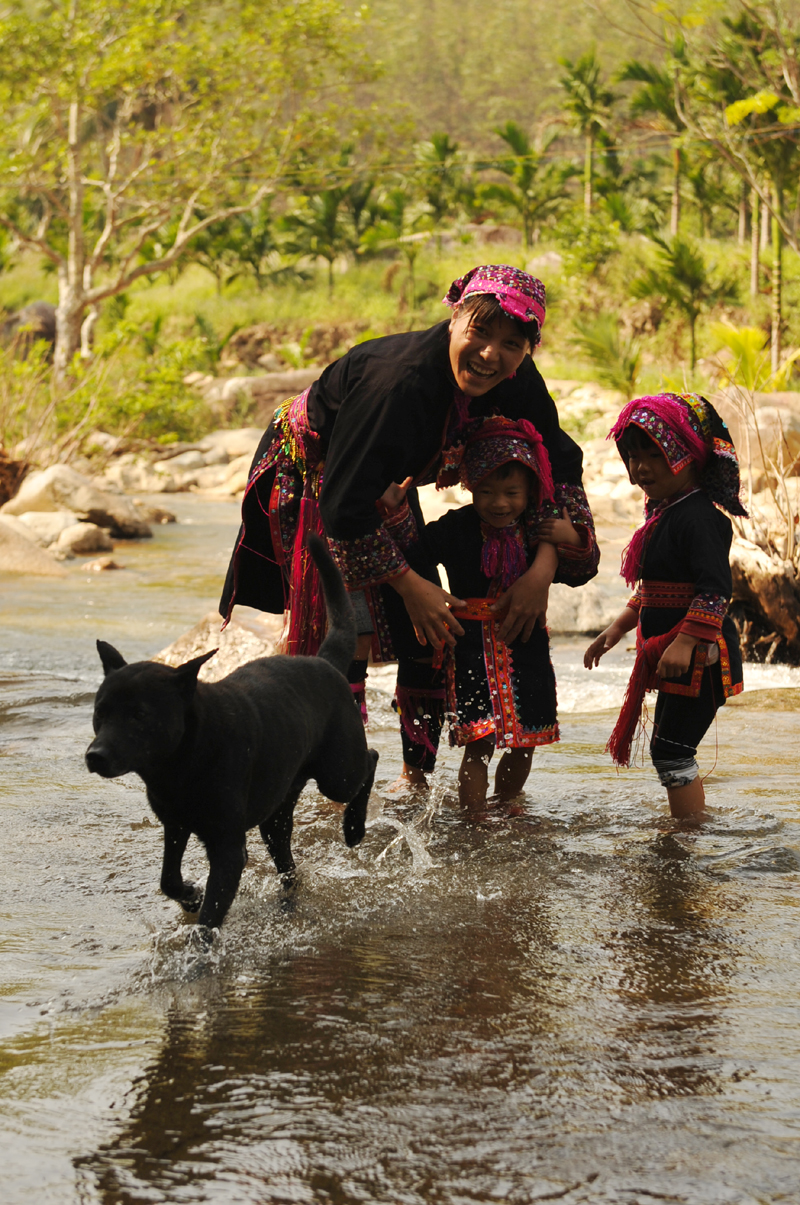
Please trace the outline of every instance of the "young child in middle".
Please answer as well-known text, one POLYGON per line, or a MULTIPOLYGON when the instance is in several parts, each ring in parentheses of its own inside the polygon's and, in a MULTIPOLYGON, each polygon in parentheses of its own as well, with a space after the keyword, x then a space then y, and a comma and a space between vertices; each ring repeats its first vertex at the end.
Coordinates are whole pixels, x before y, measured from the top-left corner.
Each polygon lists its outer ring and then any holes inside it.
POLYGON ((489 763, 496 748, 504 751, 495 775, 495 801, 507 802, 520 794, 529 775, 534 747, 557 741, 556 689, 546 628, 538 623, 506 644, 499 638, 504 594, 528 570, 542 542, 551 546, 556 580, 579 586, 596 574, 599 556, 591 513, 586 506, 575 517, 577 525, 554 502, 549 457, 538 433, 531 423, 496 416, 485 419, 468 438, 460 468, 461 483, 472 495, 472 504, 450 511, 418 532, 402 486, 394 487, 393 506, 386 521, 411 564, 417 556, 445 567, 451 592, 466 602, 466 608, 452 611, 465 631, 444 661, 451 743, 465 748, 459 774, 459 801, 473 812, 487 801, 489 763))

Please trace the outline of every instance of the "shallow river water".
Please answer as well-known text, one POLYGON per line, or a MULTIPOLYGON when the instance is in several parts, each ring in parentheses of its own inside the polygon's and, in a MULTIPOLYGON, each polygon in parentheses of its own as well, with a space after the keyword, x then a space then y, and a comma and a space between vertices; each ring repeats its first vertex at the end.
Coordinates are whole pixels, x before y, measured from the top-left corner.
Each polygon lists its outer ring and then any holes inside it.
MULTIPOLYGON (((614 773, 603 750, 632 658, 624 649, 591 677, 580 668, 581 641, 554 642, 562 718, 562 744, 536 754, 523 814, 469 823, 454 805, 457 753, 447 751, 429 802, 393 801, 381 790, 397 773, 399 745, 384 672, 373 677, 371 738, 382 754, 366 840, 352 852, 342 843, 340 810, 309 789, 297 809, 295 847, 301 869, 299 890, 287 901, 256 836, 239 894, 211 956, 194 953, 179 908, 158 894, 161 838, 138 780, 102 781, 84 770, 93 695, 101 674, 93 642, 99 635, 134 660, 164 647, 214 605, 236 523, 234 504, 178 497, 181 524, 158 529, 154 541, 116 550, 124 572, 89 575, 74 567, 65 582, 5 577, 0 584, 0 812, 3 836, 0 887, 0 1199, 12 1203, 166 1202, 471 1204, 475 1202, 800 1203, 800 891, 800 788, 797 782, 800 674, 752 668, 747 693, 723 710, 701 753, 713 819, 700 833, 673 831, 651 769, 614 773)), ((202 850, 190 843, 186 872, 204 878, 202 850)))

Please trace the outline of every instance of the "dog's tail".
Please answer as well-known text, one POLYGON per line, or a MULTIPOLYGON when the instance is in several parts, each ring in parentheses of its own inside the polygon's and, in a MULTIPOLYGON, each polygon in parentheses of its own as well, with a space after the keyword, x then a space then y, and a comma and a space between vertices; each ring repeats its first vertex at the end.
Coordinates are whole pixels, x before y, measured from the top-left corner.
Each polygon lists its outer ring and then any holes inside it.
POLYGON ((308 546, 320 576, 328 613, 328 631, 317 655, 326 660, 342 673, 346 674, 355 655, 357 642, 355 616, 340 572, 335 564, 325 543, 317 534, 311 533, 308 538, 308 546))

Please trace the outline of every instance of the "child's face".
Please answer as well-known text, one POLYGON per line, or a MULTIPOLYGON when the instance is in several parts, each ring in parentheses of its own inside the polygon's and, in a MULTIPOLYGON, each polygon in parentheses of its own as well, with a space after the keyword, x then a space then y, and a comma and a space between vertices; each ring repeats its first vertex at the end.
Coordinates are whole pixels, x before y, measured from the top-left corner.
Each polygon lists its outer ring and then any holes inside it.
POLYGON ((500 479, 495 472, 491 474, 477 485, 473 492, 473 503, 482 521, 499 528, 513 523, 524 511, 528 503, 529 491, 528 476, 524 467, 520 466, 514 468, 508 476, 500 479))
POLYGON ((665 456, 654 443, 647 443, 630 451, 628 462, 629 474, 633 483, 640 487, 649 499, 656 501, 665 500, 682 491, 695 481, 695 467, 693 463, 688 465, 677 474, 672 474, 665 456))

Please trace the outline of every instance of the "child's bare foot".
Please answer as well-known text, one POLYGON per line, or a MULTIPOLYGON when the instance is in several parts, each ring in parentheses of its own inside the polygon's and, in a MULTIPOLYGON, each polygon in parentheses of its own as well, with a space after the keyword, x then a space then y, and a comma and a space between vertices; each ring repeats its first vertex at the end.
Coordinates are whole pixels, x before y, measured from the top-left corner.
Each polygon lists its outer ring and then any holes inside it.
POLYGON ((403 763, 400 776, 391 784, 385 788, 387 794, 398 796, 397 795, 426 792, 430 789, 426 777, 423 771, 416 767, 403 763))

